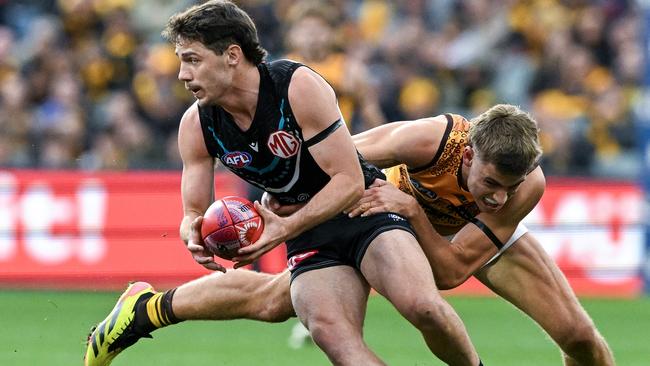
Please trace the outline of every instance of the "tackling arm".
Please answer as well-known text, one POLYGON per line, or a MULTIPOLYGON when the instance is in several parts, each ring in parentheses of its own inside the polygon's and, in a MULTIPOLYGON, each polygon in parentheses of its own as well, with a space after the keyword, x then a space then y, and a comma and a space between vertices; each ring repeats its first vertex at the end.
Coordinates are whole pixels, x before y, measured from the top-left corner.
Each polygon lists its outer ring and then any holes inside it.
POLYGON ((447 122, 445 116, 438 116, 419 120, 394 122, 379 126, 353 136, 353 141, 361 154, 368 162, 381 168, 385 168, 404 163, 410 167, 420 167, 429 163, 436 154, 446 127, 447 122))
MULTIPOLYGON (((451 242, 435 231, 424 211, 413 197, 383 181, 377 181, 352 208, 348 210, 351 216, 372 214, 382 212, 396 212, 408 218, 415 230, 419 241, 431 265, 439 288, 444 289, 456 287, 463 282, 497 253, 497 248, 487 235, 476 225, 469 223, 456 234, 451 242)), ((370 162, 384 167, 399 164, 406 164, 410 169, 427 165, 435 155, 440 144, 446 123, 444 115, 438 117, 412 121, 391 123, 354 136, 354 140, 361 153, 370 162)), ((544 191, 545 181, 540 167, 530 173, 517 192, 497 214, 480 213, 477 217, 504 243, 510 238, 520 221, 534 208, 544 191)))
MULTIPOLYGON (((437 286, 441 289, 446 289, 454 287, 466 280, 472 273, 493 256, 496 252, 490 242, 471 241, 465 240, 461 242, 451 242, 436 231, 430 222, 424 210, 419 204, 414 197, 400 190, 388 182, 381 180, 376 180, 370 188, 364 192, 362 199, 350 210, 349 215, 354 216, 360 215, 365 216, 383 212, 392 212, 397 213, 407 218, 413 227, 419 243, 423 250, 431 266, 437 286)), ((481 234, 478 230, 475 234, 480 238, 481 234)))
MULTIPOLYGON (((497 253, 497 248, 487 235, 478 227, 472 223, 465 225, 450 241, 438 233, 431 224, 424 210, 413 197, 387 182, 377 179, 374 184, 365 191, 363 196, 349 211, 350 216, 370 215, 382 212, 395 212, 407 218, 415 230, 419 243, 430 262, 438 288, 443 289, 453 288, 463 283, 497 253)), ((503 244, 510 238, 521 220, 532 210, 539 200, 544 190, 545 181, 541 169, 538 168, 530 174, 510 201, 497 214, 488 214, 482 213, 477 216, 495 235, 503 244)))
MULTIPOLYGON (((468 223, 452 238, 451 245, 443 246, 436 240, 425 239, 420 242, 425 253, 429 259, 440 289, 453 288, 463 283, 497 253, 498 249, 491 239, 479 227, 472 223, 468 223)), ((529 174, 513 196, 508 201, 502 209, 495 213, 481 213, 476 217, 504 244, 509 240, 519 224, 538 203, 545 189, 545 180, 542 170, 538 167, 529 174)))

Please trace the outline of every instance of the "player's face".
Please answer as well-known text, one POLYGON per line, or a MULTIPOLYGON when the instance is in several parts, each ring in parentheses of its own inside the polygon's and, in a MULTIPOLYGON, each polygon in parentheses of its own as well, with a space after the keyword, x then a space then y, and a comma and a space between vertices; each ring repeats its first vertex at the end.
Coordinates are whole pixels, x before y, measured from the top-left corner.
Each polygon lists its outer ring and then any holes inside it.
POLYGON ((180 60, 180 67, 178 79, 184 82, 186 88, 197 100, 199 105, 204 106, 211 104, 219 104, 219 100, 225 95, 232 82, 233 72, 227 62, 227 51, 220 55, 209 49, 201 43, 197 41, 181 41, 177 42, 175 51, 180 60))
POLYGON ((515 176, 500 173, 494 164, 482 161, 476 154, 474 154, 467 172, 467 188, 473 196, 478 207, 481 212, 492 213, 499 211, 506 203, 511 196, 515 194, 517 190, 526 177, 524 176, 515 176))

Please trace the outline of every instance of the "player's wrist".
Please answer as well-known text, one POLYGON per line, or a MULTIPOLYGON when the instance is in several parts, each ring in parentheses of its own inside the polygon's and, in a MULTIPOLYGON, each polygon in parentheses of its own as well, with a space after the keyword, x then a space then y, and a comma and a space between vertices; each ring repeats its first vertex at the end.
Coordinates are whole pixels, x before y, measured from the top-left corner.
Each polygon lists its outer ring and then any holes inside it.
POLYGON ((193 221, 196 216, 192 217, 191 215, 185 215, 182 220, 179 229, 179 235, 181 239, 187 247, 190 238, 191 226, 192 221, 193 221))
POLYGON ((294 238, 300 234, 304 231, 305 225, 304 221, 299 217, 294 213, 288 216, 280 217, 278 218, 283 222, 280 226, 284 229, 281 235, 280 239, 280 243, 294 238))
POLYGON ((179 235, 181 240, 184 244, 187 248, 187 246, 189 242, 189 234, 186 229, 184 231, 182 227, 179 231, 179 235))
POLYGON ((403 206, 403 210, 402 214, 408 219, 414 219, 419 216, 423 212, 422 208, 418 203, 416 199, 411 196, 410 195, 404 207, 403 206))

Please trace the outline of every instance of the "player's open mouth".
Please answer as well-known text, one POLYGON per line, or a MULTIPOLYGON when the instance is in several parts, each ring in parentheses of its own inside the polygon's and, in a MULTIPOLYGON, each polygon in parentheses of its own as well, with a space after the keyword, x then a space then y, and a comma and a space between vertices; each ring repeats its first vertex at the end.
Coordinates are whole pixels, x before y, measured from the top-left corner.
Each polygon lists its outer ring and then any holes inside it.
POLYGON ((486 199, 482 199, 483 203, 489 208, 493 210, 498 210, 500 206, 498 203, 490 202, 490 201, 486 199))
POLYGON ((200 93, 201 89, 200 87, 196 86, 186 86, 186 89, 190 91, 193 95, 195 98, 200 93))

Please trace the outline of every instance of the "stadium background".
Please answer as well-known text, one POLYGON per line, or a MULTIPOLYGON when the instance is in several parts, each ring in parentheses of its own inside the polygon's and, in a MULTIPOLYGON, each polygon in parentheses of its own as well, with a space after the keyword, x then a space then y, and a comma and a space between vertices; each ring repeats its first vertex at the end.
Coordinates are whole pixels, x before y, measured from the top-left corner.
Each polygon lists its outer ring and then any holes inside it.
MULTIPOLYGON (((526 222, 564 271, 606 337, 621 365, 650 365, 647 347, 650 316, 643 273, 650 272, 648 214, 650 183, 650 77, 648 57, 650 11, 646 1, 602 0, 452 1, 382 0, 287 1, 250 0, 237 2, 253 16, 270 59, 289 57, 301 60, 321 72, 337 90, 342 110, 353 132, 391 121, 452 112, 473 117, 494 103, 509 102, 530 111, 541 125, 545 156, 542 166, 550 179, 545 197, 526 222)), ((193 1, 149 0, 0 0, 0 325, 0 364, 15 365, 39 364, 66 365, 81 361, 83 333, 109 310, 116 298, 114 291, 133 279, 148 280, 163 289, 206 273, 196 266, 178 240, 177 227, 181 214, 179 198, 179 159, 175 142, 178 119, 192 99, 176 79, 177 62, 172 49, 158 36, 168 16, 193 1)), ((289 350, 286 345, 289 323, 279 325, 233 322, 188 324, 156 333, 156 341, 137 346, 114 364, 199 364, 209 357, 225 364, 327 364, 315 349, 289 350), (272 361, 259 355, 274 354, 272 361)), ((549 340, 528 320, 496 298, 474 297, 488 292, 472 281, 450 295, 488 364, 520 365, 524 356, 531 365, 559 364, 559 359, 549 340)), ((378 298, 371 299, 366 337, 391 364, 435 364, 416 335, 378 298)), ((218 171, 217 194, 259 195, 226 173, 218 171)), ((259 261, 257 269, 276 273, 284 267, 282 247, 259 261)))

